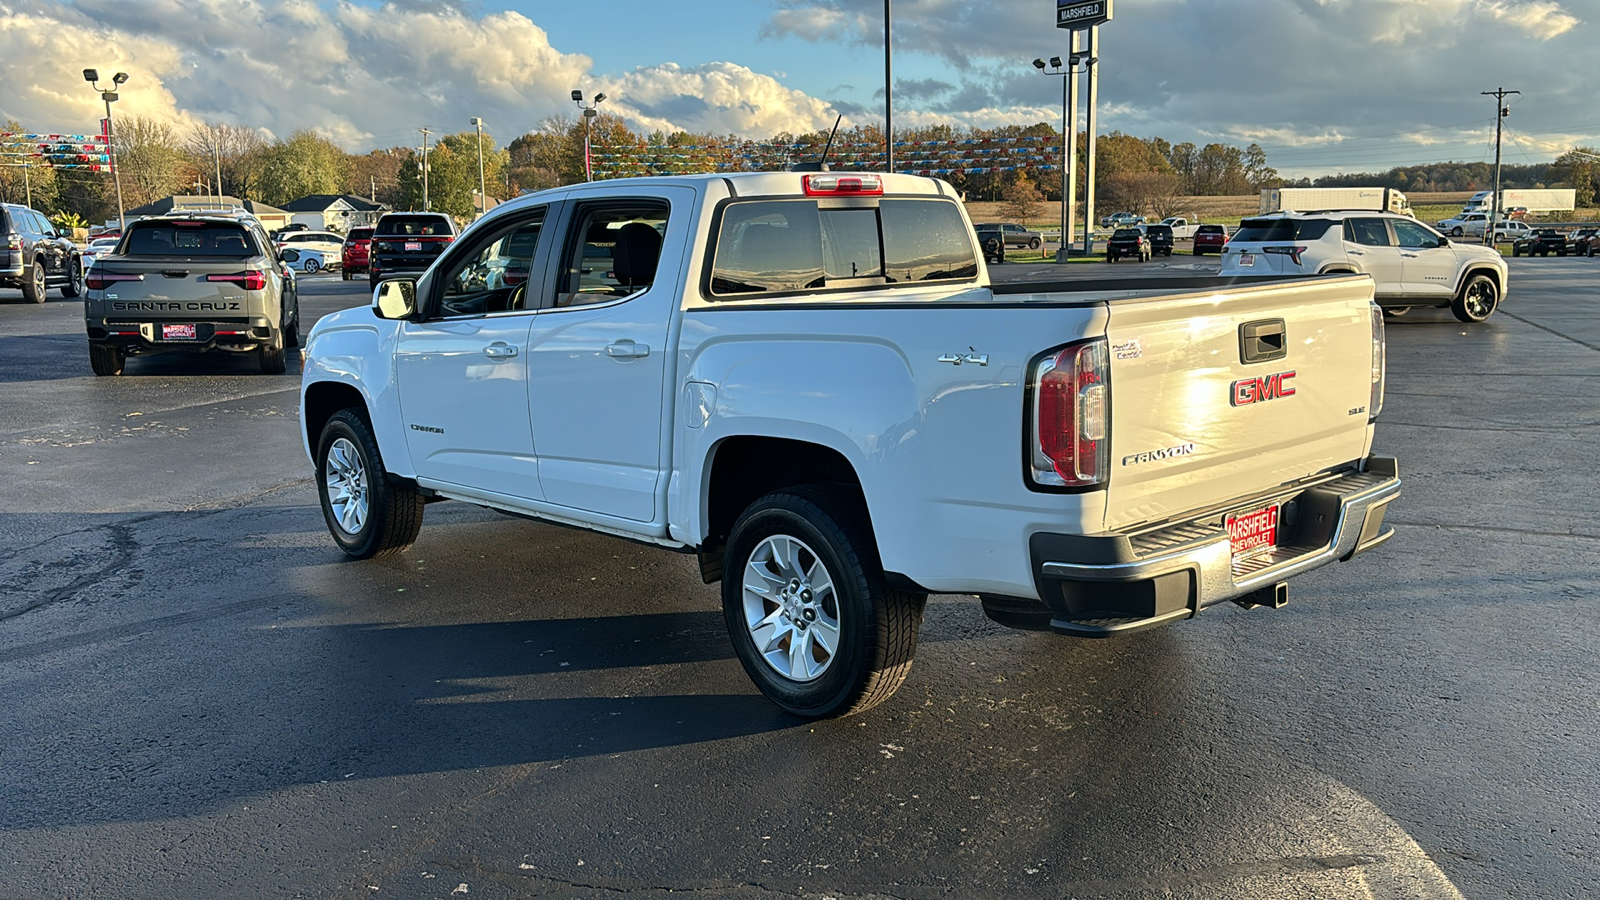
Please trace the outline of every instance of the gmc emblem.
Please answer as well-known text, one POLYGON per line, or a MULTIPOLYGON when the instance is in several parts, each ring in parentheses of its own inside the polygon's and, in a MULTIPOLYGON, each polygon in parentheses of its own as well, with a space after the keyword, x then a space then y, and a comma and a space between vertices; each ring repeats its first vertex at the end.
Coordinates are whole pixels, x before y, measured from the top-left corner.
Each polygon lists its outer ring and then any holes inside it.
POLYGON ((1258 378, 1246 379, 1233 382, 1231 386, 1230 405, 1237 407, 1292 396, 1296 389, 1287 383, 1297 375, 1294 370, 1258 378))

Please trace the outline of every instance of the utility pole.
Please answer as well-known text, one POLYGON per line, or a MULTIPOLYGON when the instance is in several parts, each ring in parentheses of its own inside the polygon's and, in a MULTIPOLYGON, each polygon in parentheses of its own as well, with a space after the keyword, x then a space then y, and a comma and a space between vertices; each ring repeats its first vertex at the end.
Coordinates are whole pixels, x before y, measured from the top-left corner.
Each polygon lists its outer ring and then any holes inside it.
POLYGON ((423 211, 430 210, 429 201, 428 177, 429 173, 428 158, 428 138, 431 134, 431 130, 425 126, 419 129, 423 137, 422 151, 423 155, 422 165, 423 185, 423 211))
POLYGON ((892 93, 893 89, 892 72, 892 39, 891 16, 891 0, 884 0, 885 38, 885 114, 886 172, 892 173, 894 169, 892 111, 892 93))
POLYGON ((1494 182, 1489 225, 1484 234, 1483 243, 1491 247, 1495 247, 1495 231, 1498 225, 1501 205, 1501 143, 1504 119, 1509 113, 1509 108, 1505 104, 1505 98, 1511 94, 1520 95, 1520 91, 1508 91, 1502 88, 1492 92, 1479 92, 1485 96, 1495 96, 1497 103, 1494 182))

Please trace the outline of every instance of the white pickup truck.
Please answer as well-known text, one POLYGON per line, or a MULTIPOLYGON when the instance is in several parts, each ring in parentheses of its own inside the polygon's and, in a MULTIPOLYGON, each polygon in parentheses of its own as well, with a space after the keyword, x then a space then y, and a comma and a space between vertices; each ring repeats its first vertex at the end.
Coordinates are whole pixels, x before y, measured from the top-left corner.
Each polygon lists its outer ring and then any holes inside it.
POLYGON ((911 176, 819 172, 644 178, 568 186, 510 201, 475 223, 418 279, 381 283, 371 305, 324 316, 306 340, 301 423, 332 538, 354 558, 393 554, 416 539, 426 502, 450 499, 696 553, 706 583, 721 581, 722 605, 738 657, 759 688, 783 709, 813 718, 863 710, 889 697, 907 675, 928 593, 978 594, 989 617, 1013 627, 1100 638, 1185 619, 1220 601, 1279 607, 1289 577, 1374 547, 1393 533, 1381 520, 1400 488, 1395 461, 1371 450, 1383 390, 1384 328, 1367 276, 1235 281, 1214 278, 991 285, 957 194, 944 182, 911 176))

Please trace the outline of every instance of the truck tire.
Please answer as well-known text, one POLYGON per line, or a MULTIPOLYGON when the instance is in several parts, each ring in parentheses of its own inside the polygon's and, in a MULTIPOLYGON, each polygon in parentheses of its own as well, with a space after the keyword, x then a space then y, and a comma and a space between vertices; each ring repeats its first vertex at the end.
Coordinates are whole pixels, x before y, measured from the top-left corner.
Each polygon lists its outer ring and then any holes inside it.
POLYGON ((43 260, 35 258, 23 286, 23 292, 26 300, 38 304, 45 304, 47 291, 46 277, 43 260))
POLYGON ((1492 278, 1482 274, 1475 274, 1469 276, 1452 302, 1451 309, 1456 318, 1460 321, 1468 323, 1482 322, 1490 316, 1498 306, 1499 290, 1492 278))
POLYGON ((91 343, 88 348, 92 370, 96 376, 114 376, 121 375, 124 371, 126 355, 124 348, 114 345, 95 344, 91 343))
POLYGON ((927 595, 890 589, 885 583, 864 506, 844 489, 804 486, 766 495, 747 508, 734 524, 728 542, 722 592, 724 613, 736 652, 749 677, 770 700, 791 714, 811 718, 842 716, 867 710, 891 696, 906 679, 915 651, 927 595))
POLYGON ((1519 257, 1521 254, 1521 248, 1515 244, 1513 244, 1512 253, 1511 255, 1514 257, 1519 257))
POLYGON ((266 375, 283 374, 286 370, 285 336, 280 332, 278 339, 273 345, 260 345, 257 349, 258 360, 261 373, 266 375))
POLYGON ((321 507, 331 536, 344 553, 355 559, 382 558, 400 553, 414 543, 422 524, 424 500, 412 482, 391 480, 385 471, 376 442, 365 420, 350 408, 334 414, 323 428, 317 444, 316 477, 321 507))

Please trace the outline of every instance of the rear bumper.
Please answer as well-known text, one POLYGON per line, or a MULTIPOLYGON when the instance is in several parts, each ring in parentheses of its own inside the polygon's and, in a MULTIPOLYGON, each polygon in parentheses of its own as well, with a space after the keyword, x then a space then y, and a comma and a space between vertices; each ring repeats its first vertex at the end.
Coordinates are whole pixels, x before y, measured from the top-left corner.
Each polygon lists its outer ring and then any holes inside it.
POLYGON ((1076 536, 1042 533, 1033 535, 1030 544, 1035 580, 1052 631, 1083 637, 1102 637, 1136 631, 1192 616, 1205 607, 1273 588, 1287 579, 1379 546, 1394 533, 1382 523, 1387 507, 1401 492, 1396 461, 1392 457, 1369 457, 1360 470, 1333 474, 1324 480, 1281 493, 1252 498, 1233 506, 1133 535, 1076 536), (1235 561, 1223 522, 1227 513, 1277 502, 1283 504, 1279 543, 1265 554, 1235 561))
POLYGON ((172 352, 202 352, 210 350, 248 351, 260 346, 270 346, 276 341, 277 329, 273 322, 265 316, 251 316, 245 319, 228 322, 184 320, 181 324, 195 324, 196 336, 194 340, 165 340, 161 338, 163 324, 179 324, 171 320, 128 320, 112 321, 89 319, 86 328, 89 341, 96 344, 121 347, 132 354, 148 354, 172 352))

